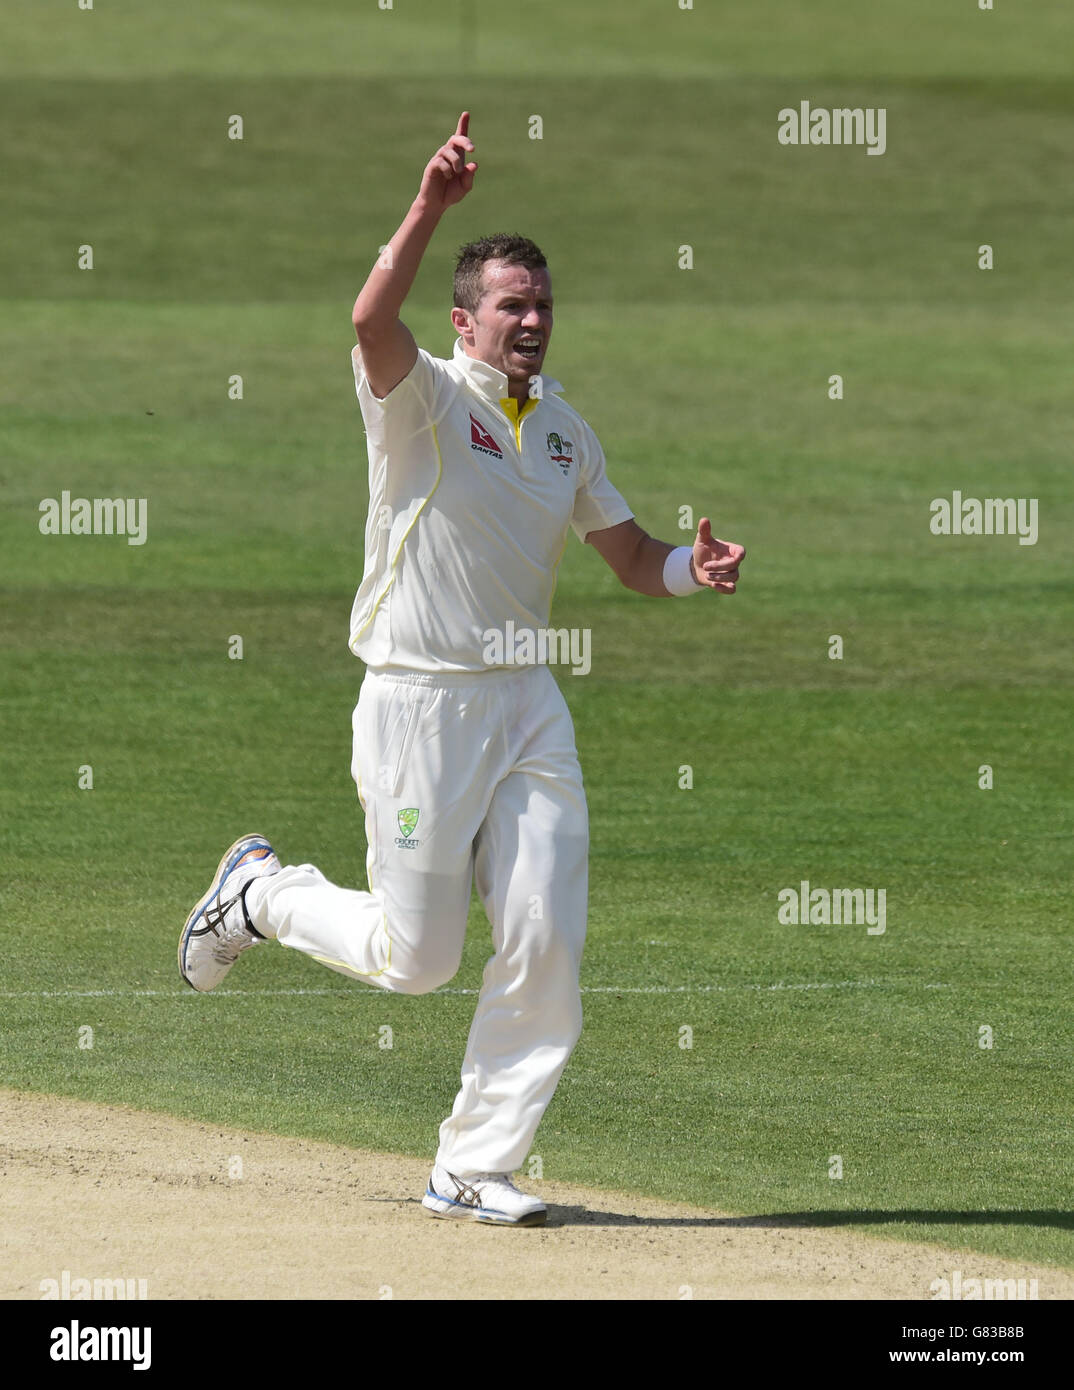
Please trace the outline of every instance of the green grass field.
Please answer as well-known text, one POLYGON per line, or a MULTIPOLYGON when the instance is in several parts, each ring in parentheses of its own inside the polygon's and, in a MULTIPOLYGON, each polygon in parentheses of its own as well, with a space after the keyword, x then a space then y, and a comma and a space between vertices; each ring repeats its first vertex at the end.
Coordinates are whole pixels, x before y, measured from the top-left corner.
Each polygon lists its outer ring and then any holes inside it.
POLYGON ((3 937, 0 970, 1 1083, 392 1151, 429 1155, 453 1094, 489 934, 476 904, 462 969, 448 989, 418 1000, 362 989, 294 954, 267 947, 243 959, 220 996, 196 997, 178 981, 175 938, 226 844, 250 828, 347 886, 364 886, 363 827, 349 773, 349 720, 363 671, 346 648, 348 610, 362 569, 366 450, 349 361, 352 300, 466 99, 481 168, 474 193, 442 226, 405 314, 424 347, 448 355, 451 257, 462 241, 495 229, 531 234, 551 259, 558 317, 547 366, 602 438, 611 476, 649 531, 676 542, 684 504, 750 552, 737 597, 671 604, 626 593, 592 550, 570 543, 557 588, 556 624, 593 629, 593 673, 560 680, 574 715, 591 808, 593 839, 585 1033, 534 1144, 546 1176, 1074 1266, 1070 923, 1072 806, 1070 228, 1074 96, 1063 79, 1074 19, 1064 0, 986 12, 913 0, 875 10, 843 0, 724 6, 543 0, 532 26, 487 0, 401 0, 390 13, 337 1, 151 5, 9 4, 0 97, 7 146, 0 385, 3 937), (888 151, 778 145, 776 112, 800 102, 886 108, 888 151), (38 502, 73 495, 148 498, 149 542, 40 535, 38 502), (1039 499, 1039 539, 932 536, 929 503, 950 493, 1039 499), (800 882, 887 889, 887 928, 780 925, 777 893, 800 882), (75 268, 80 245, 94 246, 94 270, 75 268), (977 269, 979 245, 994 246, 995 269, 977 269), (225 137, 233 113, 246 122, 242 143, 225 137))

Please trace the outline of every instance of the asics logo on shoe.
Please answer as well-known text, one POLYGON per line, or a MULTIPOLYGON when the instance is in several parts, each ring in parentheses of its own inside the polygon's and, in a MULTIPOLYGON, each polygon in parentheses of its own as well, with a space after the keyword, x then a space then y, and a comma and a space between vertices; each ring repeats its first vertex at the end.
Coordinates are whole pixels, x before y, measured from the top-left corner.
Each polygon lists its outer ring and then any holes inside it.
POLYGON ((454 1200, 461 1204, 476 1207, 482 1206, 481 1196, 478 1189, 464 1182, 453 1174, 448 1174, 456 1188, 454 1200))
POLYGON ((225 918, 228 911, 241 899, 241 894, 224 903, 219 901, 206 907, 203 916, 204 926, 192 929, 190 935, 204 935, 211 931, 217 936, 221 936, 226 926, 225 918))

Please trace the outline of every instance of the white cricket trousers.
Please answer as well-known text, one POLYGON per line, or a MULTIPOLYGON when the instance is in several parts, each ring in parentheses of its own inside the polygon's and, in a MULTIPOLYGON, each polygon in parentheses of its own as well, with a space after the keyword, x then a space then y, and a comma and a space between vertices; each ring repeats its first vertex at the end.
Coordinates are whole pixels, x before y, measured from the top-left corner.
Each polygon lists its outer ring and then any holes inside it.
POLYGON ((570 714, 558 686, 547 667, 460 675, 366 671, 355 713, 352 771, 366 818, 368 893, 334 886, 312 865, 289 866, 251 885, 246 902, 256 929, 342 973, 391 991, 419 995, 447 983, 459 968, 473 880, 492 926, 494 955, 487 961, 452 1115, 441 1124, 437 1161, 456 1175, 509 1172, 520 1168, 582 1027, 579 970, 587 924, 588 814, 570 714))

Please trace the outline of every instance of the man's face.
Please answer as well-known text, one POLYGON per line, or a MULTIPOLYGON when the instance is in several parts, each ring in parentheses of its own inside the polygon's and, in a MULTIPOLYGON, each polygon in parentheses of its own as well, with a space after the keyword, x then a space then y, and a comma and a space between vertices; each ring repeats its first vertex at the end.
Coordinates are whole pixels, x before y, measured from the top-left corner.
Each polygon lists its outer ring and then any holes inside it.
POLYGON ((553 321, 551 283, 547 267, 534 270, 490 260, 482 268, 483 294, 474 313, 456 308, 452 314, 453 323, 460 332, 467 355, 483 361, 505 373, 514 388, 528 388, 529 378, 540 373, 550 337, 553 321))

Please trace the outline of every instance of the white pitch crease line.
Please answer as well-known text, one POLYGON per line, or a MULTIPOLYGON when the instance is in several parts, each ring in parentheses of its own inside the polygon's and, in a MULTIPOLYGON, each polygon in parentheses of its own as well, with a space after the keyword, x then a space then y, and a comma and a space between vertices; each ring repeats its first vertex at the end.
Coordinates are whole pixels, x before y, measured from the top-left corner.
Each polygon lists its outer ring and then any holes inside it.
MULTIPOLYGON (((894 989, 916 986, 913 981, 848 980, 831 982, 776 982, 769 984, 652 986, 582 986, 581 994, 646 995, 803 991, 829 989, 894 989)), ((111 990, 33 991, 0 991, 0 999, 150 998, 196 998, 194 990, 111 990)), ((360 993, 383 996, 393 991, 356 984, 348 988, 235 990, 216 990, 211 992, 218 997, 256 998, 260 997, 345 996, 360 993)), ((438 995, 478 995, 478 988, 442 988, 432 992, 438 995)), ((927 989, 950 989, 948 984, 928 982, 919 987, 927 989)))

